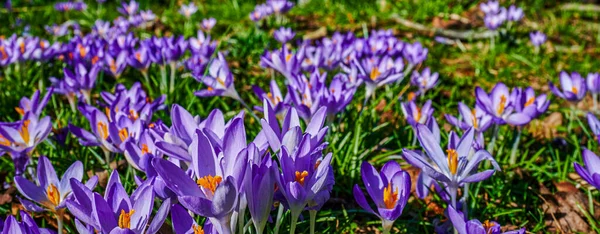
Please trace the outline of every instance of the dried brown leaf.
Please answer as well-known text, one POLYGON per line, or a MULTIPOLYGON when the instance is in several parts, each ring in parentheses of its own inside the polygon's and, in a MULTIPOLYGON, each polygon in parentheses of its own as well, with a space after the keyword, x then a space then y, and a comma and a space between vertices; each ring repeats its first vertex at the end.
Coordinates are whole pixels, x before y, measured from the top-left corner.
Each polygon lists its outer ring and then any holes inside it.
POLYGON ((5 191, 3 191, 0 195, 0 205, 3 205, 9 203, 13 201, 14 194, 16 190, 15 187, 12 186, 5 191))
POLYGON ((452 27, 460 24, 461 23, 457 20, 449 19, 451 20, 445 20, 440 17, 434 17, 432 21, 432 26, 436 28, 440 28, 445 29, 450 28, 452 27))
POLYGON ((577 183, 576 187, 578 188, 582 187, 589 190, 596 190, 596 188, 583 179, 581 177, 578 173, 573 172, 568 174, 569 179, 570 179, 576 182, 577 183))
POLYGON ((381 99, 381 101, 376 105, 375 110, 379 112, 379 111, 383 111, 387 104, 387 101, 385 99, 381 99))
POLYGON ((305 40, 313 40, 321 38, 326 36, 327 35, 327 31, 326 27, 322 26, 324 27, 320 27, 318 30, 306 33, 303 38, 305 40))
POLYGON ((106 186, 108 179, 109 174, 108 173, 106 170, 97 168, 99 169, 96 169, 87 171, 87 173, 88 177, 97 176, 98 178, 98 184, 102 187, 106 187, 106 186))
POLYGON ((412 166, 409 167, 404 170, 409 173, 411 180, 411 193, 415 194, 416 196, 416 188, 418 176, 420 172, 420 169, 416 167, 412 166))
MULTIPOLYGON (((542 208, 545 213, 545 226, 551 227, 546 231, 553 232, 564 232, 568 233, 579 232, 589 233, 593 231, 588 223, 584 214, 580 207, 587 207, 587 196, 584 194, 572 184, 568 182, 558 182, 553 184, 555 185, 557 192, 552 194, 549 189, 542 184, 540 184, 540 197, 544 202, 542 208)), ((593 213, 597 214, 600 213, 598 209, 593 213)))
POLYGON ((533 135, 533 137, 539 140, 548 140, 553 138, 557 136, 557 128, 562 125, 563 121, 563 115, 559 112, 554 112, 542 120, 533 120, 529 126, 527 127, 529 132, 533 135))
POLYGON ((368 227, 358 227, 355 231, 354 233, 377 233, 375 234, 383 233, 377 228, 379 227, 370 226, 366 226, 368 227))

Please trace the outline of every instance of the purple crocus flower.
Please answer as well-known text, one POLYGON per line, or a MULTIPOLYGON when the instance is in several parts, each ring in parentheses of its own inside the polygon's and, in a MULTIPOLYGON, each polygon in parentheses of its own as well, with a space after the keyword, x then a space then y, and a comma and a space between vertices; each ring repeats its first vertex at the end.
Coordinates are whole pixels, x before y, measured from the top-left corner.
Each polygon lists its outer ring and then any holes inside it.
POLYGON ((589 126, 594 134, 597 141, 600 143, 600 122, 593 113, 589 112, 588 111, 587 118, 589 126))
POLYGON ((202 31, 198 31, 197 37, 193 37, 189 39, 189 49, 191 50, 192 56, 185 61, 185 66, 190 70, 192 75, 196 77, 202 77, 210 60, 216 49, 216 42, 211 40, 210 35, 205 35, 202 31))
MULTIPOLYGON (((124 113, 114 107, 106 107, 105 111, 109 120, 108 125, 108 132, 110 141, 106 140, 102 141, 101 145, 105 153, 109 152, 122 153, 125 148, 125 143, 128 141, 133 141, 137 143, 146 124, 143 119, 138 118, 130 110, 129 113, 124 113), (117 149, 106 151, 105 145, 109 142, 117 149)), ((99 112, 96 108, 88 106, 80 108, 84 115, 89 118, 90 114, 94 112, 99 112)), ((80 142, 85 139, 80 138, 80 142)), ((108 156, 107 160, 111 160, 108 156)))
POLYGON ((399 164, 394 161, 389 161, 384 165, 379 173, 371 164, 366 161, 362 163, 361 170, 362 179, 369 195, 376 205, 377 211, 373 210, 367 201, 364 194, 357 183, 354 187, 353 192, 356 202, 366 211, 379 217, 382 221, 384 233, 389 233, 395 220, 401 215, 410 195, 411 182, 409 174, 401 169, 399 164))
POLYGON ((111 111, 110 119, 119 119, 120 116, 126 116, 130 121, 142 120, 144 125, 148 124, 151 120, 154 112, 165 109, 164 102, 166 98, 164 94, 154 100, 151 99, 142 88, 141 83, 137 82, 132 85, 130 89, 127 89, 125 85, 121 84, 117 84, 114 94, 107 92, 102 92, 101 96, 105 103, 104 103, 111 111))
POLYGON ((346 109, 347 106, 352 100, 356 91, 356 87, 351 84, 348 80, 349 79, 345 74, 341 74, 341 73, 334 76, 330 84, 329 88, 323 87, 320 91, 321 101, 322 105, 327 106, 328 116, 332 117, 346 109))
MULTIPOLYGON (((210 134, 215 139, 221 139, 224 137, 226 124, 222 112, 217 109, 213 110, 205 120, 201 121, 199 116, 194 117, 182 107, 178 105, 174 104, 171 110, 171 119, 173 124, 171 129, 161 134, 163 140, 155 142, 156 145, 159 150, 168 156, 176 158, 185 161, 190 162, 192 161, 190 148, 195 134, 198 129, 208 129, 214 134, 210 134)), ((219 142, 223 140, 215 140, 219 142)))
POLYGON ((49 116, 43 117, 41 119, 31 113, 26 113, 21 120, 11 124, 0 124, 0 150, 9 153, 14 163, 16 175, 21 175, 29 161, 30 156, 36 147, 48 137, 52 127, 51 121, 49 116))
MULTIPOLYGON (((134 51, 128 56, 127 61, 129 65, 139 70, 143 73, 147 73, 147 70, 150 65, 150 57, 148 49, 144 46, 141 46, 140 48, 134 51)), ((148 74, 144 74, 145 77, 148 74)))
MULTIPOLYGON (((302 45, 298 50, 298 54, 302 54, 298 58, 303 58, 301 62, 300 63, 301 69, 304 71, 312 72, 317 68, 319 68, 324 62, 323 55, 323 48, 319 47, 312 46, 306 45, 302 45)), ((348 56, 346 57, 350 57, 352 56, 348 56)))
POLYGON ((277 164, 274 163, 269 154, 263 159, 263 161, 251 166, 250 171, 251 178, 247 180, 244 185, 248 203, 248 208, 250 212, 252 221, 255 227, 256 233, 263 233, 266 223, 269 219, 269 214, 273 206, 273 200, 278 171, 277 164))
MULTIPOLYGON (((66 201, 71 197, 71 189, 70 180, 74 179, 80 182, 83 176, 83 165, 79 160, 72 164, 65 172, 60 180, 57 176, 55 171, 48 158, 40 155, 37 168, 37 184, 33 183, 21 176, 15 176, 15 185, 22 195, 35 203, 33 203, 27 200, 21 199, 21 202, 27 210, 35 212, 43 212, 45 208, 50 211, 62 216, 63 212, 66 207, 66 201), (36 203, 41 204, 44 208, 34 204, 36 203)), ((86 184, 86 188, 93 189, 97 182, 97 177, 93 176, 86 184)))
POLYGON ((277 180, 279 190, 276 195, 281 203, 291 211, 292 224, 295 225, 298 217, 307 205, 309 210, 318 210, 328 198, 334 182, 330 164, 331 154, 322 157, 322 151, 327 144, 322 142, 327 131, 323 126, 326 113, 325 108, 320 108, 307 125, 305 135, 301 129, 298 115, 295 108, 290 108, 284 119, 281 129, 275 114, 269 105, 265 101, 264 105, 265 117, 261 122, 263 129, 258 135, 254 142, 263 153, 266 148, 266 144, 270 145, 273 152, 278 152, 277 156, 281 164, 282 171, 277 180))
POLYGON ((432 132, 424 125, 419 125, 416 127, 418 139, 425 151, 425 155, 421 155, 414 151, 403 148, 403 155, 406 161, 421 169, 421 173, 425 173, 432 178, 447 185, 452 199, 452 205, 456 208, 456 194, 458 187, 466 183, 478 182, 489 178, 496 170, 500 170, 499 166, 490 154, 484 150, 480 150, 472 153, 473 141, 475 130, 471 128, 465 132, 463 136, 459 139, 452 131, 449 137, 451 139, 445 154, 432 132), (474 172, 482 160, 489 160, 495 168, 479 172, 474 172))
POLYGON ((483 3, 480 4, 480 8, 487 16, 487 14, 491 14, 499 12, 500 8, 499 2, 498 1, 490 0, 490 1, 483 3))
POLYGON ((479 105, 475 105, 475 108, 471 110, 467 105, 459 101, 458 108, 460 116, 459 118, 446 114, 445 116, 447 121, 451 124, 463 130, 467 130, 472 127, 478 132, 482 133, 486 131, 492 124, 493 120, 492 116, 482 109, 479 105))
MULTIPOLYGON (((295 224, 300 214, 310 202, 321 196, 323 191, 327 193, 331 192, 333 179, 331 175, 332 166, 330 164, 333 153, 329 153, 323 158, 322 153, 318 151, 304 149, 312 149, 313 144, 310 142, 311 135, 305 134, 301 139, 299 144, 296 149, 288 153, 288 148, 283 145, 278 155, 281 165, 281 173, 277 181, 278 188, 284 198, 283 203, 291 212, 291 219, 292 225, 290 233, 294 233, 295 224)), ((319 205, 312 205, 319 207, 319 205)))
POLYGON ((496 222, 487 220, 482 223, 476 219, 466 221, 463 214, 451 206, 448 206, 447 213, 450 220, 458 234, 521 234, 526 234, 525 227, 518 230, 505 232, 501 232, 501 226, 496 222))
POLYGON ((358 77, 362 79, 365 84, 366 88, 365 98, 370 98, 373 94, 376 88, 397 81, 403 77, 404 64, 401 57, 394 60, 389 57, 380 57, 374 56, 372 57, 366 57, 362 59, 360 63, 355 59, 352 65, 357 67, 358 71, 358 77))
POLYGON ((48 229, 43 228, 39 228, 36 222, 28 213, 24 211, 20 211, 21 222, 17 221, 15 217, 9 214, 3 222, 0 218, 0 229, 2 229, 2 233, 10 234, 15 233, 32 233, 49 234, 54 232, 48 229))
POLYGON ((156 19, 156 15, 151 11, 153 10, 142 10, 141 12, 140 10, 140 15, 141 19, 145 22, 151 22, 155 20, 156 19))
POLYGON ((250 13, 250 19, 255 22, 257 22, 265 18, 273 13, 273 11, 272 7, 266 4, 260 4, 255 7, 254 11, 250 13))
POLYGON ((3 8, 6 8, 10 13, 12 10, 12 0, 8 0, 6 1, 5 2, 3 6, 5 7, 3 8))
POLYGON ((13 51, 12 46, 9 41, 10 40, 0 40, 0 66, 4 67, 16 61, 17 56, 15 56, 15 52, 13 51))
POLYGON ((208 55, 208 57, 202 54, 197 53, 193 53, 191 57, 190 57, 184 62, 185 66, 190 72, 194 77, 199 77, 203 76, 209 61, 210 61, 210 57, 208 55))
POLYGON ((34 59, 33 52, 39 47, 39 43, 37 38, 25 37, 20 37, 15 41, 15 45, 18 45, 18 48, 15 48, 14 52, 17 52, 16 56, 18 56, 18 60, 21 61, 26 61, 32 59, 34 59))
POLYGON ((574 161, 574 167, 577 173, 587 182, 596 188, 600 188, 600 158, 593 152, 585 148, 584 147, 582 154, 583 159, 584 163, 584 166, 582 166, 578 163, 574 161))
POLYGON ((281 73, 292 85, 296 87, 301 87, 296 83, 296 78, 300 73, 300 67, 302 59, 300 53, 295 54, 286 47, 282 47, 281 49, 270 52, 271 51, 266 51, 261 57, 261 66, 267 68, 271 68, 281 73))
MULTIPOLYGON (((592 94, 593 102, 593 106, 594 110, 597 110, 597 97, 599 92, 600 94, 600 74, 596 73, 589 73, 587 77, 587 86, 590 91, 592 94)), ((594 132, 596 136, 600 136, 600 132, 598 128, 599 125, 592 126, 592 123, 594 119, 596 124, 598 121, 592 113, 588 113, 588 121, 590 124, 590 126, 594 132)))
POLYGON ((53 93, 53 89, 51 87, 40 100, 40 90, 36 90, 31 98, 24 97, 20 99, 19 107, 14 108, 19 114, 23 116, 28 113, 32 113, 34 116, 39 117, 44 108, 47 104, 49 100, 53 93))
POLYGON ((132 33, 127 34, 123 33, 119 33, 119 34, 114 35, 108 39, 107 44, 108 42, 108 49, 106 52, 112 56, 115 57, 119 56, 120 53, 127 53, 130 49, 134 47, 137 41, 137 40, 132 33))
POLYGON ((499 28, 507 19, 507 12, 506 8, 502 7, 497 13, 493 13, 487 14, 484 18, 484 23, 487 28, 491 30, 495 30, 499 28))
POLYGON ((205 90, 196 91, 194 95, 202 97, 219 96, 224 96, 232 98, 236 100, 241 101, 242 100, 235 88, 233 84, 234 80, 233 76, 223 55, 219 52, 218 58, 213 61, 209 66, 208 75, 203 75, 199 77, 195 76, 194 78, 208 86, 205 90))
POLYGON ((518 92, 515 102, 514 106, 515 106, 517 112, 523 113, 531 117, 531 119, 535 119, 542 114, 548 109, 550 103, 545 93, 538 96, 535 95, 535 91, 530 86, 523 91, 519 88, 515 88, 515 92, 518 92))
POLYGON ((535 31, 530 33, 530 40, 532 44, 536 47, 538 47, 545 43, 546 39, 547 41, 547 36, 543 33, 539 31, 535 31))
POLYGON ((411 77, 411 83, 415 86, 419 88, 419 92, 422 94, 426 91, 436 86, 438 81, 438 76, 439 76, 437 72, 432 73, 429 67, 425 67, 421 72, 417 71, 414 71, 411 77))
POLYGON ((386 37, 387 50, 386 53, 390 56, 401 56, 406 44, 406 43, 392 36, 387 36, 389 37, 386 37))
MULTIPOLYGON (((168 131, 166 126, 160 122, 156 122, 151 124, 149 129, 147 129, 142 132, 138 142, 130 141, 125 142, 124 154, 127 161, 132 167, 145 173, 146 174, 146 178, 154 180, 153 185, 155 194, 162 200, 176 198, 176 195, 168 188, 163 180, 158 175, 152 163, 153 158, 163 158, 165 155, 157 147, 156 143, 164 141, 163 137, 165 136, 166 131, 168 131)), ((141 179, 136 177, 136 184, 142 184, 143 182, 141 179)), ((172 161, 177 162, 177 158, 171 158, 172 161)))
MULTIPOLYGON (((314 220, 318 211, 324 206, 326 202, 330 199, 331 193, 335 184, 334 171, 330 165, 324 180, 322 189, 315 194, 312 199, 308 200, 306 210, 308 210, 310 215, 314 220)), ((313 222, 310 226, 314 228, 315 224, 313 222)), ((317 160, 317 162, 319 165, 322 161, 317 160)))
POLYGON ((72 179, 71 184, 74 199, 68 201, 67 206, 73 215, 82 222, 104 233, 149 233, 153 234, 157 232, 165 220, 171 205, 169 200, 165 200, 150 223, 150 217, 153 209, 154 199, 154 193, 152 187, 152 180, 148 180, 142 184, 129 196, 121 183, 118 173, 114 170, 110 177, 105 192, 104 196, 92 191, 77 181, 72 179))
POLYGON ((51 58, 48 56, 56 54, 56 47, 53 47, 53 44, 50 44, 50 42, 44 39, 42 39, 36 38, 35 41, 37 44, 34 48, 32 52, 31 51, 30 59, 37 61, 43 61, 51 58))
POLYGON ((288 108, 280 127, 278 119, 275 112, 267 102, 263 100, 264 119, 261 120, 262 130, 254 141, 261 150, 261 151, 267 147, 262 145, 267 144, 276 152, 284 146, 290 150, 294 150, 299 145, 301 133, 306 133, 310 135, 311 149, 318 151, 324 149, 328 143, 322 143, 329 127, 323 126, 327 112, 323 106, 315 113, 307 124, 304 130, 300 127, 300 119, 297 110, 292 107, 288 108))
POLYGON ((168 62, 172 64, 171 66, 173 67, 185 51, 187 49, 188 43, 182 35, 178 37, 166 37, 162 38, 162 44, 160 48, 163 58, 168 62))
POLYGON ((203 19, 202 22, 201 26, 203 30, 208 32, 212 30, 212 29, 216 24, 217 23, 216 19, 211 17, 212 18, 203 19))
POLYGON ((120 76, 126 67, 127 65, 127 61, 128 53, 125 51, 121 51, 118 55, 114 57, 108 54, 105 55, 106 71, 113 76, 118 80, 120 76))
POLYGON ((206 220, 203 226, 198 225, 194 219, 190 215, 187 210, 178 204, 173 204, 171 208, 171 219, 173 223, 173 229, 176 234, 186 234, 190 233, 199 234, 197 233, 206 234, 217 234, 217 232, 214 228, 210 220, 206 220))
POLYGON ((73 34, 77 36, 82 36, 81 29, 80 25, 77 23, 72 23, 71 26, 72 26, 73 34))
POLYGON ((215 50, 217 45, 215 40, 211 40, 211 39, 210 35, 205 35, 202 31, 198 31, 196 37, 193 37, 189 39, 189 48, 191 51, 193 56, 194 55, 199 55, 203 57, 205 61, 198 62, 198 63, 203 64, 207 64, 208 62, 208 58, 211 57, 215 50))
POLYGON ((267 5, 270 6, 275 14, 280 14, 285 13, 290 10, 293 6, 294 5, 293 3, 286 0, 267 0, 267 5))
POLYGON ((576 103, 582 100, 585 96, 587 91, 587 87, 585 81, 578 72, 572 72, 570 76, 566 71, 561 71, 559 76, 561 88, 560 90, 551 82, 549 82, 550 89, 555 95, 564 99, 568 101, 576 103))
POLYGON ((87 4, 83 2, 75 2, 74 5, 74 10, 78 11, 82 11, 86 9, 87 9, 87 4))
POLYGON ((121 7, 117 9, 120 13, 127 16, 131 16, 135 15, 138 11, 139 7, 139 4, 135 1, 133 0, 128 3, 124 2, 123 2, 121 7))
MULTIPOLYGON (((239 197, 238 190, 233 177, 229 176, 224 179, 220 176, 216 175, 210 175, 211 171, 207 171, 202 174, 198 174, 196 181, 192 180, 184 171, 174 164, 163 159, 157 158, 153 160, 153 164, 161 178, 165 180, 167 186, 173 190, 177 195, 181 204, 194 213, 207 217, 218 224, 217 230, 221 233, 232 233, 230 225, 231 215, 237 205, 239 197)), ((213 167, 215 165, 204 165, 213 167)))
POLYGON ((274 37, 275 39, 283 44, 284 44, 294 38, 295 34, 295 32, 293 32, 291 28, 289 28, 281 27, 281 28, 275 31, 274 33, 274 37))
POLYGON ((523 113, 516 112, 516 107, 518 101, 514 90, 512 94, 509 91, 506 85, 500 82, 494 86, 489 95, 480 87, 476 87, 476 100, 478 105, 489 114, 493 116, 496 124, 503 124, 507 123, 512 125, 521 126, 531 122, 531 116, 523 113))
POLYGON ((387 52, 387 40, 383 40, 386 36, 382 35, 380 36, 378 32, 373 31, 372 33, 375 35, 369 37, 366 41, 366 46, 367 50, 365 52, 370 55, 381 55, 387 52))
MULTIPOLYGON (((109 37, 113 39, 124 32, 128 31, 129 29, 132 25, 132 23, 126 18, 122 16, 119 16, 113 20, 113 23, 115 31, 113 31, 109 37)), ((132 16, 128 18, 132 20, 135 20, 136 16, 132 16)))
POLYGON ((367 40, 363 38, 352 38, 352 40, 350 43, 349 48, 348 48, 343 52, 345 57, 346 57, 344 60, 344 64, 349 64, 350 61, 349 58, 356 59, 368 56, 370 54, 369 47, 367 44, 368 40, 367 40))
POLYGON ((290 95, 291 99, 299 114, 304 120, 309 120, 316 111, 327 104, 322 102, 323 101, 322 97, 326 89, 325 84, 326 73, 321 74, 317 69, 310 76, 310 80, 306 79, 304 74, 297 76, 297 78, 294 82, 295 85, 288 85, 288 94, 290 95))
POLYGON ((189 2, 191 3, 187 4, 188 5, 182 4, 179 10, 179 13, 188 19, 190 19, 193 14, 197 12, 198 8, 193 2, 189 2))
POLYGON ((73 10, 76 11, 81 11, 87 8, 87 5, 83 2, 59 2, 54 5, 54 8, 58 11, 64 12, 73 10))
POLYGON ((189 149, 191 160, 190 168, 192 168, 194 180, 180 168, 171 162, 158 158, 153 159, 152 163, 160 177, 164 180, 166 184, 179 198, 180 203, 185 207, 195 213, 210 218, 212 223, 215 224, 220 233, 231 233, 230 221, 234 210, 238 209, 239 200, 243 191, 242 186, 247 165, 249 152, 246 143, 246 135, 243 120, 243 112, 230 122, 222 139, 216 139, 213 132, 200 129, 195 130, 195 134, 189 149))
POLYGON ((64 95, 67 99, 71 107, 72 111, 76 111, 76 100, 77 94, 80 94, 77 90, 71 87, 66 81, 67 80, 60 80, 54 77, 50 77, 50 80, 53 88, 56 93, 64 95))
POLYGON ((110 29, 110 22, 108 22, 100 20, 96 20, 96 21, 93 27, 93 32, 100 36, 100 37, 105 38, 107 37, 110 29))
POLYGON ((586 82, 587 88, 591 93, 596 94, 600 93, 600 73, 589 73, 587 76, 586 82))
POLYGON ((523 10, 523 9, 514 5, 511 5, 508 9, 507 17, 509 21, 518 21, 522 19, 524 15, 523 10))
POLYGON ((156 176, 155 172, 151 165, 151 159, 158 157, 162 157, 162 153, 158 149, 155 144, 155 141, 162 140, 154 135, 151 131, 146 130, 141 134, 139 143, 137 144, 131 141, 126 142, 124 153, 126 159, 129 164, 134 168, 141 171, 145 172, 148 177, 156 176))
POLYGON ((92 234, 98 232, 98 229, 95 228, 91 225, 82 223, 79 219, 75 218, 74 221, 77 232, 81 234, 92 234))
MULTIPOLYGON (((431 186, 434 185, 440 196, 446 201, 450 201, 450 198, 446 190, 441 187, 438 183, 433 183, 435 182, 428 174, 421 172, 417 178, 416 191, 417 196, 421 199, 423 199, 429 194, 431 186)), ((441 142, 441 138, 439 126, 435 118, 430 118, 430 119, 425 126, 432 132, 433 138, 436 142, 441 142)), ((424 156, 421 151, 413 151, 420 155, 427 160, 430 164, 434 163, 433 161, 424 156)), ((416 134, 417 131, 415 127, 412 127, 416 134)))
MULTIPOLYGON (((269 106, 273 109, 276 114, 282 113, 286 108, 290 106, 291 100, 289 94, 284 97, 276 81, 272 79, 270 83, 270 88, 269 92, 266 92, 262 89, 256 85, 253 86, 253 90, 257 96, 265 102, 267 102, 269 106)), ((263 107, 259 106, 255 106, 255 109, 260 110, 258 111, 264 112, 263 107)))
MULTIPOLYGON (((91 57, 91 53, 89 53, 91 49, 92 44, 90 42, 90 37, 82 38, 78 36, 72 39, 68 44, 66 44, 64 49, 67 56, 65 58, 69 64, 74 65, 78 63, 81 63, 85 61, 89 61, 91 57)), ((94 63, 96 62, 91 62, 94 63)))
POLYGON ((42 60, 47 60, 52 59, 57 57, 57 55, 62 48, 62 44, 59 42, 55 42, 51 44, 45 40, 43 40, 39 43, 41 43, 40 48, 42 51, 42 60))
POLYGON ((319 49, 320 55, 322 60, 320 64, 321 67, 328 70, 333 70, 337 68, 342 61, 343 51, 341 45, 334 43, 327 38, 323 40, 323 44, 319 49))
MULTIPOLYGON (((123 151, 119 149, 119 145, 113 140, 119 139, 119 136, 115 139, 111 138, 111 132, 109 132, 109 126, 113 126, 116 124, 112 121, 109 121, 109 119, 104 113, 94 108, 89 111, 83 110, 85 112, 85 116, 89 119, 92 132, 89 132, 83 129, 70 124, 69 123, 69 128, 70 132, 74 134, 79 140, 80 144, 87 146, 100 146, 107 155, 110 152, 114 152, 119 153, 123 151)), ((128 137, 128 134, 121 134, 121 136, 126 135, 123 137, 128 137)), ((112 130, 117 127, 111 127, 112 130)), ((120 129, 115 131, 120 132, 120 129)))
POLYGON ((427 57, 428 51, 428 49, 423 47, 421 43, 417 42, 416 42, 412 44, 406 44, 403 51, 403 54, 410 64, 415 65, 419 64, 424 61, 427 57))
MULTIPOLYGON (((142 27, 145 23, 145 22, 141 16, 142 15, 136 14, 138 15, 130 16, 129 16, 127 20, 129 24, 129 26, 133 26, 135 27, 142 28, 142 27)), ((126 31, 125 29, 124 31, 126 31)))
MULTIPOLYGON (((425 173, 421 172, 417 178, 416 192, 418 197, 421 199, 425 199, 429 194, 432 184, 435 188, 435 190, 438 194, 444 201, 449 203, 451 198, 447 191, 441 186, 430 176, 425 173)), ((415 151, 415 153, 421 155, 423 158, 423 152, 419 151, 415 151)), ((430 163, 434 163, 432 162, 430 161, 430 163)))
POLYGON ((55 134, 52 137, 53 141, 57 143, 61 146, 65 146, 66 141, 68 134, 69 136, 69 131, 68 126, 64 127, 63 128, 59 122, 57 128, 53 128, 52 132, 55 134))
POLYGON ((264 16, 263 13, 264 12, 258 11, 258 9, 256 9, 249 14, 249 18, 253 21, 258 23, 259 21, 263 19, 264 16))
POLYGON ((414 126, 427 123, 428 119, 432 118, 432 115, 434 110, 431 105, 432 105, 432 101, 428 100, 421 108, 417 106, 415 102, 411 101, 407 103, 406 102, 402 103, 402 111, 408 123, 414 126))
POLYGON ((65 95, 74 109, 76 103, 74 98, 77 97, 83 98, 85 103, 91 103, 91 91, 95 86, 98 73, 101 68, 99 65, 92 65, 91 68, 86 67, 83 63, 79 63, 75 65, 74 73, 68 69, 64 69, 64 80, 51 79, 56 92, 65 95))

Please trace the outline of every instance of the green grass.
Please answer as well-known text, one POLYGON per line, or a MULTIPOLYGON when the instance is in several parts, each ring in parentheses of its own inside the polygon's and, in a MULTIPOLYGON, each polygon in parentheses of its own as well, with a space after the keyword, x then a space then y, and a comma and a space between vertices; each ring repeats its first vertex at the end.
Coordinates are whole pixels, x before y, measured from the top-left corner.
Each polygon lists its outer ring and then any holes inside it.
MULTIPOLYGON (((496 82, 504 82, 509 86, 533 86, 537 92, 549 93, 546 82, 557 81, 559 71, 596 72, 600 65, 598 43, 600 24, 596 13, 562 11, 558 9, 563 2, 550 3, 540 0, 517 3, 525 9, 525 20, 515 24, 495 41, 493 51, 488 40, 462 40, 464 47, 436 43, 433 37, 402 26, 392 20, 393 15, 431 26, 434 18, 451 21, 455 14, 470 20, 455 27, 467 30, 485 30, 478 9, 478 1, 388 1, 387 7, 383 9, 373 1, 310 1, 306 6, 294 7, 281 25, 272 18, 258 28, 247 18, 254 5, 252 1, 208 0, 199 2, 200 10, 192 19, 198 24, 204 17, 214 17, 219 21, 211 36, 219 41, 219 50, 228 52, 227 57, 233 71, 237 90, 251 106, 260 103, 250 90, 251 85, 267 86, 271 75, 259 65, 261 55, 266 48, 273 49, 279 45, 272 37, 272 31, 280 26, 292 27, 300 37, 324 26, 330 36, 335 30, 352 31, 362 37, 364 27, 371 29, 392 29, 399 38, 409 42, 420 41, 430 50, 425 65, 440 73, 441 81, 436 89, 427 93, 424 99, 432 99, 436 110, 434 114, 443 129, 450 130, 442 114, 457 114, 457 102, 474 105, 474 87, 481 86, 488 91, 496 82), (540 30, 549 35, 549 41, 539 54, 535 54, 529 42, 529 31, 540 30), (584 48, 576 51, 564 51, 556 49, 573 46, 584 48)), ((517 165, 507 165, 514 136, 513 127, 501 126, 495 157, 504 169, 485 181, 471 185, 469 207, 471 218, 496 220, 500 223, 526 227, 531 232, 549 232, 539 193, 542 185, 555 191, 552 182, 568 181, 575 183, 568 175, 573 172, 572 163, 581 161, 581 146, 597 151, 597 144, 590 135, 584 115, 573 123, 575 130, 567 133, 568 104, 556 97, 550 97, 553 103, 544 118, 553 112, 561 112, 564 117, 555 137, 566 140, 566 145, 558 144, 554 138, 533 138, 533 128, 525 127, 517 165), (524 176, 515 175, 517 169, 524 176)), ((411 144, 413 132, 402 116, 397 98, 404 85, 377 90, 375 99, 368 103, 363 114, 359 116, 364 90, 360 89, 346 111, 332 123, 327 140, 334 155, 333 165, 336 181, 330 200, 319 214, 318 225, 321 232, 352 232, 367 226, 379 227, 375 217, 364 212, 356 205, 351 190, 352 186, 360 181, 359 165, 365 159, 379 166, 389 160, 397 160, 404 166, 409 167, 399 156, 402 148, 420 148, 411 144), (376 108, 383 101, 387 108, 376 108)), ((0 35, 22 33, 25 25, 30 25, 32 35, 48 37, 42 26, 72 20, 81 24, 83 32, 88 32, 96 19, 112 20, 117 16, 116 3, 108 3, 99 10, 95 2, 89 2, 88 13, 56 13, 49 1, 13 1, 17 13, 0 12, 0 35)), ((0 121, 15 121, 20 117, 14 109, 21 97, 31 95, 35 89, 49 87, 49 76, 62 77, 63 64, 28 63, 1 68, 0 77, 0 121)), ((192 92, 204 87, 191 78, 177 80, 177 94, 168 96, 167 105, 178 103, 197 116, 205 117, 214 108, 222 109, 228 119, 244 108, 232 99, 195 97, 192 92)), ((87 170, 103 168, 94 155, 103 155, 99 148, 80 146, 75 138, 69 136, 65 146, 59 146, 54 142, 41 144, 35 154, 49 156, 60 175, 75 160, 83 161, 87 170)), ((151 31, 135 31, 142 37, 169 35, 195 35, 195 30, 186 30, 184 18, 178 14, 175 1, 147 1, 141 1, 141 9, 152 9, 159 17, 160 24, 151 31)), ((395 227, 402 233, 433 233, 434 219, 444 219, 443 214, 433 212, 426 202, 413 196, 395 227)), ((45 109, 45 114, 51 116, 56 128, 70 123, 88 128, 89 123, 78 113, 72 112, 64 98, 56 94, 45 109)), ((118 82, 108 75, 100 75, 93 94, 113 89, 116 83, 132 84, 142 80, 141 74, 129 68, 118 82)), ((151 96, 158 97, 159 67, 152 67, 149 73, 154 84, 144 85, 151 96)), ((259 132, 261 126, 248 116, 246 122, 249 140, 259 132)), ((7 182, 12 181, 13 169, 9 157, 4 157, 0 162, 0 171, 8 171, 7 182)), ((308 221, 302 221, 297 230, 302 233, 308 232, 308 221)), ((167 110, 155 114, 170 125, 167 110)), ((10 203, 0 206, 0 215, 10 212, 10 203)), ((435 196, 429 201, 445 207, 439 197, 435 196)), ((128 189, 133 188, 133 180, 127 180, 128 189)), ((597 201, 600 196, 594 191, 591 196, 597 201)), ((283 77, 276 75, 281 82, 283 77)))

